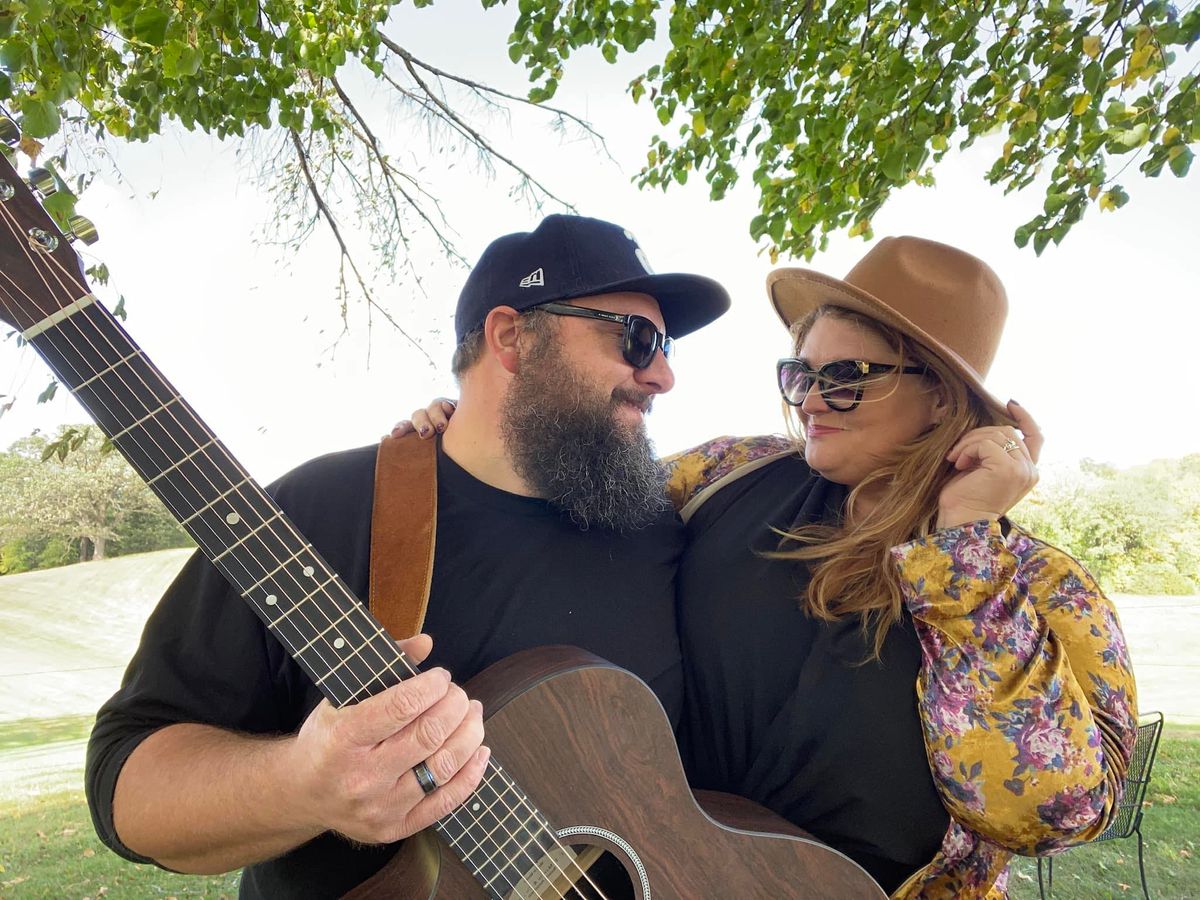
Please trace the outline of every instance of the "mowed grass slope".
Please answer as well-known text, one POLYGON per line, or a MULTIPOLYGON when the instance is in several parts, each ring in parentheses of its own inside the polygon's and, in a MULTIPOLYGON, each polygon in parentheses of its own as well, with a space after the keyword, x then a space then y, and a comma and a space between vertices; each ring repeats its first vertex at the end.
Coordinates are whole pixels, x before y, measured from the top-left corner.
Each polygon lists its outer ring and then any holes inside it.
POLYGON ((0 578, 0 722, 92 713, 116 687, 125 666, 133 652, 147 615, 192 551, 181 549, 126 556, 0 578))

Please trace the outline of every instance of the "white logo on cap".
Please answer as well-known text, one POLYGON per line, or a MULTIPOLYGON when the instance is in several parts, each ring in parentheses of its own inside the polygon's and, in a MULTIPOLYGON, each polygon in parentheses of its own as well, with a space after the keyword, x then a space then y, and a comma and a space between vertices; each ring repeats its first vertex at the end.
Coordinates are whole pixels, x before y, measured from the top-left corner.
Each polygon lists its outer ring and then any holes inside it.
POLYGON ((636 257, 647 273, 653 275, 654 271, 650 265, 646 256, 633 233, 627 229, 623 229, 624 236, 634 244, 635 252, 636 257))
POLYGON ((543 269, 540 267, 520 280, 519 285, 522 289, 534 286, 544 286, 544 276, 543 269))

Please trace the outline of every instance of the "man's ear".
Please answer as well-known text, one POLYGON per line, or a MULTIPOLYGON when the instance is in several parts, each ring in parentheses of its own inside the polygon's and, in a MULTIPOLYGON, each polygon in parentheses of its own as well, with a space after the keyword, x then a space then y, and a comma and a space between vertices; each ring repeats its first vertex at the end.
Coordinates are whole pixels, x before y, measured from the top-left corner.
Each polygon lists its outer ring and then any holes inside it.
POLYGON ((494 356, 502 367, 511 374, 515 374, 519 367, 519 342, 522 331, 519 321, 521 315, 514 308, 507 306, 500 306, 492 309, 488 314, 483 325, 483 333, 489 353, 494 356))

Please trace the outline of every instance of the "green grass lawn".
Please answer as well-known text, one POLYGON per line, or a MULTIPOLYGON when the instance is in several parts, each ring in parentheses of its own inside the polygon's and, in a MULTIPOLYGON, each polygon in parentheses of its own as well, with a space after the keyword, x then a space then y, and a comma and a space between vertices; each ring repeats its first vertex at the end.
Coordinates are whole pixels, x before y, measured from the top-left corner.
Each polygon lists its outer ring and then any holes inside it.
MULTIPOLYGON (((211 877, 170 875, 153 867, 131 865, 105 849, 95 837, 81 791, 41 796, 0 809, 0 900, 23 898, 101 898, 237 897, 237 876, 211 877)), ((1200 733, 1167 732, 1159 748, 1143 822, 1147 875, 1152 897, 1174 900, 1200 897, 1200 733)), ((1140 896, 1135 839, 1081 847, 1055 859, 1055 897, 1089 900, 1140 896)), ((1036 861, 1019 859, 1010 878, 1011 896, 1017 900, 1038 897, 1036 861)), ((62 731, 72 735, 72 726, 60 725, 62 731)))
MULTIPOLYGON (((1147 795, 1142 825, 1147 882, 1152 897, 1170 900, 1200 900, 1200 732, 1167 730, 1160 744, 1147 795)), ((1127 840, 1115 840, 1076 848, 1055 859, 1053 897, 1068 900, 1088 900, 1142 896, 1137 861, 1137 836, 1127 840)), ((1018 859, 1010 876, 1010 895, 1016 900, 1039 897, 1036 860, 1018 859)))
POLYGON ((106 849, 95 836, 81 791, 39 797, 0 813, 0 898, 96 898, 154 898, 187 897, 236 898, 238 875, 214 877, 172 875, 154 867, 129 864, 106 849))

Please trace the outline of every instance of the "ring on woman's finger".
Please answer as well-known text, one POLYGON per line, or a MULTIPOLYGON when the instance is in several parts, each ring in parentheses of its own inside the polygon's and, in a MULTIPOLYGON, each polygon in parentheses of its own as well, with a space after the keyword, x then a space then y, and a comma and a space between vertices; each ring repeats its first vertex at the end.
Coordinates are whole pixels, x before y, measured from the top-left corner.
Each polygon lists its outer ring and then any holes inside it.
POLYGON ((412 770, 420 787, 427 796, 438 788, 438 784, 426 762, 422 761, 415 765, 412 770))
POLYGON ((1018 441, 1010 438, 1002 445, 1002 450, 1006 453, 1018 448, 1020 445, 1018 441))

